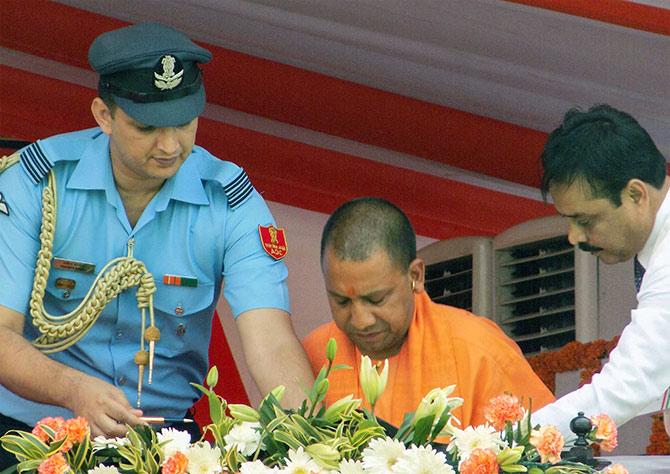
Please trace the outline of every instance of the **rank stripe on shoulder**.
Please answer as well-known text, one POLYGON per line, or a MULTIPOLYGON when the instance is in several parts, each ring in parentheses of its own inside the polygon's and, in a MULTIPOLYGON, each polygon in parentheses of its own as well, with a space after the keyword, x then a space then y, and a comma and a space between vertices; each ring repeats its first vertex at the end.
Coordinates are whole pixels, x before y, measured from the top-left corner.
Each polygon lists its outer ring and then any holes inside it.
POLYGON ((246 198, 250 195, 253 190, 253 187, 245 171, 242 169, 236 178, 225 186, 224 187, 224 191, 228 199, 229 205, 231 209, 234 209, 238 206, 243 203, 246 198))
POLYGON ((4 214, 8 216, 9 216, 9 208, 7 203, 1 191, 0 194, 0 213, 4 214))
POLYGON ((33 143, 21 152, 20 157, 21 165, 23 169, 28 175, 35 185, 40 182, 49 172, 54 165, 45 154, 38 143, 33 143))

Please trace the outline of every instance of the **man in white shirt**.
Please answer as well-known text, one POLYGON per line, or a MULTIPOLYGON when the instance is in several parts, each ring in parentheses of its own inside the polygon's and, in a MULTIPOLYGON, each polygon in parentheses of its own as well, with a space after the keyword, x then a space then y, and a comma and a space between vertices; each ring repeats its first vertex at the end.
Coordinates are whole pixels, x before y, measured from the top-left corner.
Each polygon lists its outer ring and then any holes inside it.
POLYGON ((639 414, 660 410, 664 393, 670 384, 670 236, 670 179, 667 175, 666 161, 648 134, 632 116, 606 105, 597 105, 585 112, 573 109, 566 114, 562 124, 550 134, 541 158, 543 168, 542 191, 544 195, 551 194, 557 211, 569 221, 568 239, 574 245, 598 257, 603 263, 614 264, 635 258, 638 306, 631 312, 631 320, 600 374, 595 375, 590 383, 537 411, 532 419, 536 423, 557 425, 564 433, 569 433, 569 421, 581 411, 588 415, 607 413, 619 426, 639 414))

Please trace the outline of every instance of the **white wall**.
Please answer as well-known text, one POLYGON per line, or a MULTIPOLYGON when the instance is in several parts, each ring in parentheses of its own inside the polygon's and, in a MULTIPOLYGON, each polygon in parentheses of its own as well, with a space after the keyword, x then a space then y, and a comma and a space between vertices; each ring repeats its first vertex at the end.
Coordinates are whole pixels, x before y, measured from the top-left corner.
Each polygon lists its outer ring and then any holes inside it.
MULTIPOLYGON (((297 335, 301 339, 317 326, 330 320, 330 313, 321 274, 319 257, 321 232, 329 215, 273 202, 268 202, 278 226, 285 229, 288 243, 288 252, 285 261, 289 269, 288 285, 292 304, 292 320, 297 335)), ((222 298, 219 303, 218 308, 228 343, 235 359, 252 405, 256 405, 260 400, 260 394, 249 374, 243 357, 238 334, 231 314, 227 304, 222 298)), ((435 240, 427 237, 417 236, 417 247, 421 248, 435 240)))

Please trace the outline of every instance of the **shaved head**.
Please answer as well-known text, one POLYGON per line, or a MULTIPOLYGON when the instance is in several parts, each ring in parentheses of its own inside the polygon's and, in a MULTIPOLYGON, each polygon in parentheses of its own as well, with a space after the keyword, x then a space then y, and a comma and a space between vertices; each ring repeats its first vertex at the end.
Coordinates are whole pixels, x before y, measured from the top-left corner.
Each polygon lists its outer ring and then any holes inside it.
POLYGON ((342 260, 361 261, 367 260, 376 250, 382 250, 387 254, 394 267, 401 271, 406 271, 410 264, 416 257, 416 239, 414 231, 406 215, 397 207, 385 199, 367 197, 353 200, 342 205, 329 218, 324 228, 321 243, 321 259, 322 263, 327 250, 332 251, 337 258, 342 260))

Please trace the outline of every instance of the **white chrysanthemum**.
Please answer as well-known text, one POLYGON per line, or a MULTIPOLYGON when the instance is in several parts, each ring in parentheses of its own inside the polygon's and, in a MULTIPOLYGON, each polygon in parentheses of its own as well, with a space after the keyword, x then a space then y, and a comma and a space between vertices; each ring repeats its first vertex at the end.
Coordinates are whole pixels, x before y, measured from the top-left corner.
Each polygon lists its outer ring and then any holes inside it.
POLYGON ((94 468, 87 470, 88 474, 120 474, 120 471, 115 467, 111 466, 107 466, 100 464, 94 468))
POLYGON ((246 456, 250 456, 254 454, 258 448, 261 441, 260 424, 257 422, 243 422, 236 425, 224 436, 224 440, 226 443, 225 450, 230 450, 234 444, 237 446, 237 451, 246 456))
POLYGON ((278 471, 274 469, 266 466, 259 460, 254 461, 242 463, 240 467, 240 474, 270 474, 278 471))
POLYGON ((397 461, 392 468, 393 474, 454 474, 454 470, 450 465, 446 464, 446 457, 444 453, 438 452, 434 449, 424 446, 412 446, 397 461))
POLYGON ((368 445, 364 450, 362 454, 363 464, 365 471, 374 474, 387 474, 392 468, 397 461, 405 453, 405 446, 399 441, 388 438, 377 438, 370 441, 368 445))
POLYGON ((342 474, 365 474, 363 463, 361 461, 347 460, 342 460, 339 465, 338 473, 342 474))
POLYGON ((107 438, 101 435, 96 437, 92 440, 92 451, 95 452, 99 451, 103 449, 112 448, 117 448, 125 445, 131 442, 126 438, 107 438))
POLYGON ((283 474, 309 474, 313 472, 320 472, 320 466, 304 451, 303 447, 300 447, 295 451, 291 449, 288 453, 288 460, 284 469, 280 471, 283 474))
POLYGON ((217 447, 212 448, 208 442, 200 442, 191 446, 186 453, 188 461, 188 470, 189 474, 214 474, 221 473, 223 470, 220 463, 221 454, 221 450, 217 447))
POLYGON ((160 443, 167 442, 162 447, 164 459, 168 459, 178 451, 184 453, 188 450, 191 443, 191 438, 189 432, 177 430, 173 428, 163 428, 157 435, 158 442, 160 443))
POLYGON ((448 451, 453 454, 457 450, 459 460, 463 460, 468 458, 473 450, 478 448, 483 449, 491 449, 497 454, 507 445, 501 440, 500 435, 494 428, 487 424, 475 427, 469 426, 462 430, 453 427, 453 435, 448 447, 448 451))

